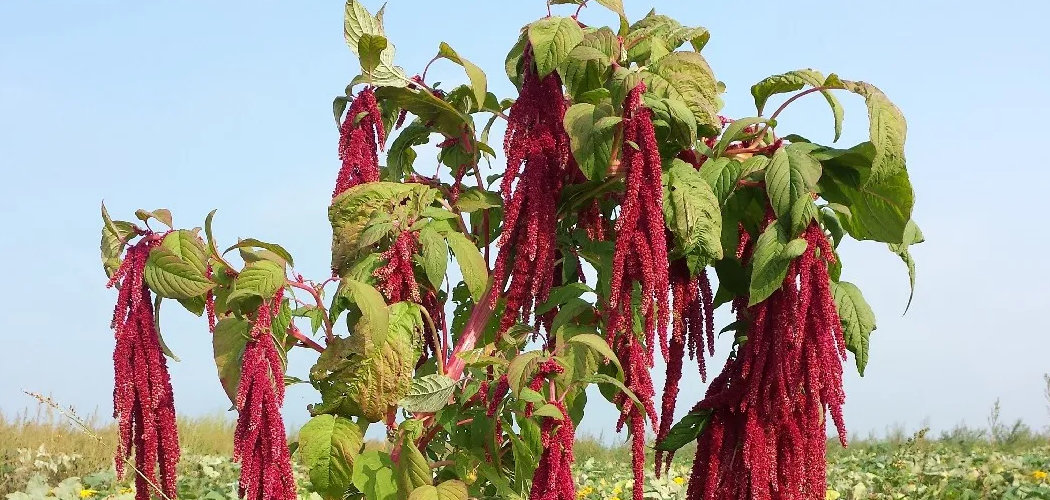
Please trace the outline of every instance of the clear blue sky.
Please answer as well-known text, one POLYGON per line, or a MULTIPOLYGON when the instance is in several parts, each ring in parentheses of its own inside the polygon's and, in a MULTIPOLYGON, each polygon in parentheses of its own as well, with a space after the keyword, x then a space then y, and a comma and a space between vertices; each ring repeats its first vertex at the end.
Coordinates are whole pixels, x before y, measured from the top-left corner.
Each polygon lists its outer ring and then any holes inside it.
MULTIPOLYGON (((135 208, 169 207, 182 227, 199 226, 210 209, 219 208, 215 226, 220 242, 248 236, 282 243, 294 254, 301 273, 319 278, 327 273, 329 234, 326 210, 338 163, 331 100, 357 72, 357 62, 342 40, 342 2, 208 1, 155 2, 8 0, 0 3, 0 171, 0 255, 8 285, 0 298, 0 409, 8 415, 33 404, 20 390, 48 392, 64 404, 108 416, 112 381, 110 316, 115 293, 105 289, 98 254, 100 200, 105 199, 113 215, 128 218, 135 208)), ((768 75, 806 66, 874 83, 896 101, 909 120, 908 160, 917 195, 915 215, 928 241, 912 249, 919 266, 918 290, 910 312, 902 317, 908 289, 903 264, 880 244, 844 244, 845 278, 860 285, 879 318, 866 378, 848 369, 846 419, 850 430, 865 433, 899 422, 914 428, 926 417, 936 430, 964 421, 981 425, 994 399, 1002 398, 1004 418, 1022 418, 1039 428, 1050 421, 1041 392, 1041 374, 1050 370, 1046 314, 1050 300, 1045 181, 1047 141, 1038 121, 1050 114, 1045 95, 1050 75, 1045 1, 972 2, 891 0, 865 3, 824 0, 729 2, 625 0, 630 17, 638 19, 654 4, 660 12, 709 28, 714 36, 704 53, 728 88, 726 115, 753 114, 749 85, 768 75)), ((488 72, 491 90, 504 97, 513 89, 502 74, 504 56, 521 25, 546 13, 543 0, 444 2, 458 7, 439 11, 440 2, 390 0, 386 14, 388 36, 397 47, 397 63, 416 74, 444 40, 488 72)), ((202 321, 172 307, 164 315, 165 340, 184 361, 170 364, 179 411, 194 414, 224 410, 230 406, 215 377, 209 335, 202 321)), ((782 125, 817 140, 830 141, 832 118, 819 97, 801 102, 782 118, 782 125)), ((861 100, 843 95, 848 107, 843 143, 850 146, 866 137, 866 114, 861 100)), ((312 388, 291 390, 285 412, 291 422, 304 422, 312 388)), ((609 434, 611 408, 597 404, 582 429, 609 434)), ((448 83, 465 81, 460 68, 443 62, 431 74, 448 83)), ((681 406, 688 408, 705 389, 698 379, 684 384, 681 406)), ((615 20, 596 5, 585 10, 584 22, 604 25, 615 20)), ((311 356, 293 355, 290 374, 305 376, 311 356)), ((728 347, 723 341, 711 366, 719 369, 728 347)))

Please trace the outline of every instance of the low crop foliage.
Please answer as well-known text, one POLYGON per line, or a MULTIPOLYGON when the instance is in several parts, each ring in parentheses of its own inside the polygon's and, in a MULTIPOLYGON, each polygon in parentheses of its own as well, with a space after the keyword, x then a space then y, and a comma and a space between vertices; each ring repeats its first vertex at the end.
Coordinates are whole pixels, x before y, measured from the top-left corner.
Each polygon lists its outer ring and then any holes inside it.
POLYGON ((805 69, 772 76, 751 87, 758 116, 730 119, 719 114, 725 90, 702 54, 711 34, 654 12, 631 23, 618 0, 594 0, 620 16, 618 27, 587 26, 579 17, 586 0, 548 2, 548 15, 523 27, 503 69, 518 93, 506 99, 489 92, 486 73, 444 42, 431 62, 462 66, 466 83, 444 90, 427 78, 427 67, 413 77, 395 63, 394 47, 384 34, 382 8, 374 15, 356 0, 345 7, 345 37, 362 70, 333 102, 340 140, 329 218, 332 229, 330 274, 307 280, 297 269, 282 245, 244 237, 223 250, 212 230, 213 211, 198 229, 178 229, 169 210, 138 210, 135 221, 113 220, 103 206, 102 257, 110 286, 119 289, 114 314, 114 413, 119 423, 115 473, 133 475, 137 500, 182 495, 176 473, 181 453, 159 309, 171 301, 208 320, 218 377, 238 413, 232 456, 240 465, 235 494, 251 500, 291 500, 298 489, 290 454, 300 455, 311 492, 325 499, 412 500, 499 498, 574 500, 595 488, 576 477, 575 428, 584 414, 591 384, 621 411, 615 429, 631 436, 632 466, 619 494, 640 500, 655 486, 692 500, 729 498, 784 499, 825 498, 826 419, 829 415, 845 445, 843 366, 850 351, 863 375, 876 319, 858 287, 840 279, 843 262, 836 249, 843 238, 880 242, 902 258, 915 284, 909 246, 924 240, 911 216, 914 198, 904 159, 906 125, 902 114, 875 85, 805 69), (792 102, 818 92, 830 105, 836 141, 844 121, 839 93, 864 98, 869 116, 869 140, 844 149, 826 146, 784 132, 777 120, 792 102), (685 361, 696 362, 705 381, 716 330, 736 338, 726 365, 713 377, 707 394, 680 422, 673 422, 685 361), (290 449, 280 412, 286 384, 308 383, 318 390, 308 421, 290 449), (287 352, 296 347, 319 353, 305 380, 285 374, 287 352), (489 132, 497 119, 507 122, 502 148, 505 165, 486 178, 481 162, 497 159, 489 132), (365 450, 362 437, 372 424, 386 427, 388 447, 365 450), (695 440, 697 452, 688 474, 672 463, 676 451, 695 440), (667 361, 666 384, 658 394, 651 375, 657 352, 667 361), (737 315, 730 325, 714 325, 714 309, 728 304, 737 315), (415 148, 436 140, 439 153, 431 162, 419 158, 415 148), (646 461, 646 431, 656 432, 655 468, 646 461), (577 4, 571 16, 557 15, 553 4, 577 4), (771 97, 790 94, 772 113, 764 114, 771 97))

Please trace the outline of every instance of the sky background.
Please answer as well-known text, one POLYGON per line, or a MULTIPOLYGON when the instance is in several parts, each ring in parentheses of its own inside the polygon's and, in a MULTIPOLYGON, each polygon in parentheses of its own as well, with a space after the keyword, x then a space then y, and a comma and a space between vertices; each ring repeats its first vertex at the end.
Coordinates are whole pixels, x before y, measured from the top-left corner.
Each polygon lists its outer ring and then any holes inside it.
MULTIPOLYGON (((116 291, 106 289, 98 253, 101 199, 115 218, 129 219, 136 208, 169 207, 179 227, 200 226, 209 210, 218 208, 214 229, 221 245, 249 236, 285 245, 306 277, 323 278, 328 272, 330 227, 325 214, 338 165, 331 101, 360 70, 341 33, 343 2, 203 1, 169 2, 6 0, 0 3, 0 253, 7 285, 0 294, 0 411, 8 415, 36 405, 22 390, 40 391, 83 412, 109 417, 112 386, 112 334, 108 328, 116 291)), ((733 117, 754 115, 749 86, 771 74, 808 67, 875 84, 900 106, 908 120, 907 162, 917 196, 914 216, 928 240, 912 250, 918 265, 918 286, 910 312, 902 317, 909 289, 904 265, 880 243, 843 243, 844 278, 860 286, 878 318, 865 378, 847 366, 845 418, 851 433, 881 432, 895 423, 914 429, 926 420, 936 432, 963 422, 982 426, 993 402, 1000 397, 1004 419, 1022 418, 1036 428, 1050 424, 1041 375, 1050 370, 1048 234, 1046 228, 1046 137, 1037 121, 1050 115, 1045 93, 1050 75, 1048 4, 1039 0, 980 2, 891 0, 865 3, 824 0, 728 2, 625 0, 630 19, 637 20, 652 7, 687 24, 706 26, 713 36, 703 53, 728 89, 724 114, 733 117)), ((443 40, 488 72, 490 89, 502 98, 514 93, 503 72, 503 61, 521 26, 546 14, 543 0, 433 2, 390 0, 386 10, 386 35, 397 48, 396 63, 418 74, 443 40)), ((179 412, 190 414, 221 412, 230 406, 216 376, 205 322, 171 306, 162 319, 165 340, 182 361, 169 363, 179 412)), ((799 101, 780 119, 781 129, 830 143, 832 116, 819 95, 799 101)), ((846 110, 845 147, 867 139, 867 121, 862 99, 843 94, 846 110)), ((308 385, 291 388, 284 411, 290 425, 301 425, 317 395, 308 385)), ((581 430, 610 437, 615 410, 597 396, 581 430)), ((427 76, 447 88, 466 81, 460 67, 442 61, 427 76)), ((679 413, 686 411, 706 390, 694 371, 685 375, 679 413)), ((594 4, 580 18, 589 25, 614 24, 615 17, 594 4)), ((296 352, 288 373, 305 378, 313 356, 296 352)), ((731 339, 721 339, 709 371, 720 370, 731 339)), ((724 309, 718 315, 718 329, 731 321, 724 309)), ((416 166, 434 161, 423 151, 416 166)), ((373 13, 381 2, 365 1, 373 13)))

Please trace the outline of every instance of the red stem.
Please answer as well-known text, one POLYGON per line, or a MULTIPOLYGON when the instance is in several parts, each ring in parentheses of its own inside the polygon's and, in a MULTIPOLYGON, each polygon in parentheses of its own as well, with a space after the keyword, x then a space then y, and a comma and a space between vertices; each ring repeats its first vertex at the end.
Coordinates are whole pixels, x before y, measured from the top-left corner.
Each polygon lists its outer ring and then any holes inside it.
POLYGON ((314 299, 317 308, 321 311, 324 325, 326 338, 329 343, 334 340, 333 326, 330 318, 323 304, 323 300, 320 296, 319 291, 315 288, 302 283, 286 280, 287 285, 307 291, 314 299))
POLYGON ((289 329, 289 334, 300 341, 306 346, 320 353, 324 352, 325 348, 307 336, 298 329, 293 326, 293 327, 289 329))
POLYGON ((495 309, 495 297, 499 294, 494 292, 494 287, 490 285, 475 305, 461 335, 459 340, 453 350, 446 368, 446 375, 453 380, 459 380, 465 368, 465 360, 457 355, 473 348, 495 309))

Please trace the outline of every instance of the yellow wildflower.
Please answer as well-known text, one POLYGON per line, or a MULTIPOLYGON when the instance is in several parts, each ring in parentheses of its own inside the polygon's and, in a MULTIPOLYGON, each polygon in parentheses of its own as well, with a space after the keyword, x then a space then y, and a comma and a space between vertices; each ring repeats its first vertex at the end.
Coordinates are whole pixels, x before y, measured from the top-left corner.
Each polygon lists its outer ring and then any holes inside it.
POLYGON ((614 499, 617 498, 615 497, 621 493, 622 493, 622 489, 618 486, 613 488, 612 493, 614 495, 614 499))
POLYGON ((615 497, 612 497, 608 500, 621 500, 618 497, 614 496, 615 497))
POLYGON ((134 489, 129 487, 128 488, 124 488, 120 490, 120 493, 123 494, 130 494, 134 493, 134 489))
POLYGON ((841 497, 840 493, 833 489, 828 489, 826 492, 826 500, 837 500, 841 497))
POLYGON ((81 489, 79 493, 80 498, 88 498, 93 496, 98 493, 96 490, 92 489, 81 489))
POLYGON ((681 485, 684 484, 685 481, 683 477, 679 476, 673 478, 673 482, 677 484, 677 485, 681 485))
POLYGON ((1048 473, 1044 471, 1035 471, 1032 473, 1032 477, 1036 480, 1044 480, 1048 477, 1048 473))

